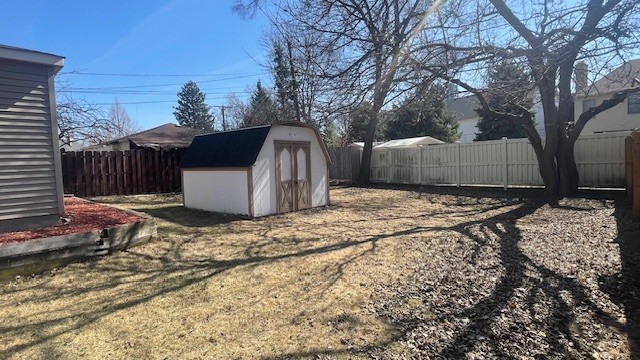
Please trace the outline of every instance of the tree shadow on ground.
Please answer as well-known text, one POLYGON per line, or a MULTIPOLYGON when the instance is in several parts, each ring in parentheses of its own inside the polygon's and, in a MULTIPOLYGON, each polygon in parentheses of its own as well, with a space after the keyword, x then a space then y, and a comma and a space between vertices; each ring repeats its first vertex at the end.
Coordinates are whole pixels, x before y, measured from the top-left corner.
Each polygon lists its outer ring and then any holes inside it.
POLYGON ((600 285, 602 290, 610 294, 612 300, 624 307, 626 320, 626 330, 629 345, 633 359, 640 359, 640 221, 633 219, 631 206, 625 201, 620 200, 616 202, 615 216, 618 233, 617 242, 619 247, 621 262, 621 272, 610 277, 600 279, 600 285))
POLYGON ((247 220, 247 218, 240 215, 228 214, 187 208, 179 205, 175 206, 159 207, 146 207, 134 208, 135 211, 146 213, 156 218, 158 218, 192 228, 196 227, 211 226, 230 223, 236 221, 247 220))
MULTIPOLYGON (((540 265, 523 253, 519 246, 523 234, 516 222, 534 212, 543 204, 530 201, 508 200, 496 195, 496 201, 483 204, 480 209, 467 209, 467 205, 479 204, 474 198, 461 199, 458 205, 439 211, 424 209, 417 215, 392 216, 383 199, 368 212, 369 219, 389 223, 389 231, 370 230, 367 221, 352 223, 340 218, 340 212, 320 223, 312 223, 299 216, 293 223, 288 216, 279 216, 253 221, 239 221, 243 218, 191 210, 172 204, 156 207, 137 207, 142 211, 165 221, 158 230, 165 241, 153 245, 159 250, 152 252, 144 248, 132 248, 123 254, 88 263, 81 273, 87 279, 69 286, 44 278, 35 285, 39 291, 33 295, 31 286, 17 287, 15 292, 21 304, 44 307, 39 313, 43 317, 15 323, 0 324, 0 333, 7 339, 22 338, 5 347, 5 354, 9 356, 39 345, 50 346, 50 341, 82 329, 116 312, 134 307, 199 284, 238 268, 259 268, 289 259, 310 259, 316 255, 350 252, 319 268, 324 275, 321 284, 314 284, 324 293, 345 276, 345 268, 367 255, 375 253, 383 242, 388 243, 404 237, 417 238, 429 232, 457 233, 474 242, 477 253, 487 246, 484 233, 497 235, 496 251, 500 265, 505 269, 506 276, 496 281, 492 292, 473 305, 459 312, 441 314, 434 321, 442 321, 449 316, 470 318, 468 326, 459 328, 438 352, 439 356, 455 358, 466 354, 469 347, 482 343, 509 340, 486 332, 489 326, 506 313, 533 312, 538 296, 550 298, 554 321, 543 325, 552 336, 547 344, 557 353, 568 354, 567 343, 559 341, 560 336, 571 339, 575 321, 566 298, 566 293, 580 306, 588 307, 605 323, 622 328, 623 326, 603 312, 590 300, 582 286, 573 279, 540 265), (70 315, 66 310, 46 309, 44 305, 62 298, 79 299, 70 315), (429 226, 427 220, 437 214, 465 219, 451 226, 429 226), (334 228, 336 239, 323 244, 318 241, 328 236, 322 228, 334 228), (223 243, 231 250, 222 257, 211 251, 223 243), (285 225, 304 236, 283 235, 280 231, 285 225), (248 240, 237 241, 230 246, 228 236, 247 236, 248 240), (528 273, 537 272, 542 280, 531 280, 528 273), (225 230, 228 225, 247 225, 241 229, 225 230), (508 304, 515 300, 518 309, 511 311, 508 304), (518 291, 525 285, 531 290, 524 294, 518 291), (172 234, 180 235, 182 240, 173 240, 172 234), (482 333, 486 340, 478 340, 477 333, 482 333), (93 274, 103 274, 102 278, 92 279, 93 274), (209 238, 201 239, 215 231, 219 231, 209 238), (85 294, 99 294, 87 298, 85 294)), ((369 353, 389 345, 393 339, 370 344, 285 353, 274 358, 319 357, 369 353)), ((398 324, 408 332, 419 327, 417 319, 408 318, 398 324)), ((337 205, 333 211, 351 211, 350 207, 337 205)), ((496 356, 508 356, 499 346, 496 350, 496 356)), ((427 193, 420 193, 420 200, 430 201, 427 193)), ((476 257, 471 255, 467 261, 474 263, 476 257)), ((2 307, 13 306, 17 304, 2 303, 2 307)), ((311 289, 301 288, 302 295, 311 289)), ((577 354, 588 354, 583 348, 577 354)))
MULTIPOLYGON (((290 259, 309 258, 321 254, 340 253, 338 260, 320 267, 324 277, 321 284, 316 284, 322 295, 344 276, 346 267, 365 256, 376 252, 380 242, 393 241, 400 237, 414 235, 429 231, 427 226, 403 225, 391 231, 378 232, 373 236, 362 231, 366 224, 336 224, 328 217, 323 223, 305 224, 304 217, 300 217, 298 225, 285 215, 256 221, 239 221, 243 218, 193 210, 171 204, 136 208, 164 221, 159 222, 159 236, 165 240, 144 246, 132 248, 123 253, 75 266, 76 278, 69 278, 69 283, 56 281, 56 276, 41 275, 32 286, 16 286, 11 292, 12 302, 5 301, 0 306, 6 309, 18 306, 42 309, 30 314, 31 318, 0 324, 0 334, 7 339, 15 339, 4 346, 4 355, 11 356, 39 345, 49 347, 51 341, 76 332, 110 315, 175 293, 241 267, 258 268, 290 259), (228 243, 231 235, 241 238, 227 248, 234 250, 223 256, 216 256, 214 249, 223 241, 228 243), (279 230, 284 227, 299 226, 294 231, 304 233, 306 237, 282 235, 279 230), (62 299, 77 299, 67 309, 46 306, 62 299), (329 234, 319 229, 335 227, 335 238, 323 243, 318 241, 329 234), (235 223, 241 230, 228 230, 227 225, 235 223), (340 235, 347 229, 351 235, 340 235)), ((328 354, 361 352, 376 346, 385 346, 385 342, 360 347, 356 346, 337 350, 318 350, 317 354, 328 354)))
MULTIPOLYGON (((534 337, 542 344, 539 349, 529 348, 542 356, 582 357, 591 358, 595 347, 581 329, 582 316, 590 316, 598 323, 614 328, 633 339, 637 338, 638 307, 634 293, 626 295, 625 307, 631 327, 620 322, 591 298, 590 291, 574 277, 565 275, 534 260, 520 248, 523 237, 522 231, 517 225, 519 220, 534 213, 543 203, 530 201, 507 212, 488 218, 468 221, 450 227, 434 228, 430 230, 452 231, 475 243, 475 253, 467 258, 470 263, 475 263, 477 252, 492 246, 487 239, 495 235, 495 246, 504 275, 496 281, 489 295, 480 297, 471 306, 461 308, 450 304, 440 305, 439 315, 431 322, 415 318, 414 314, 396 319, 400 326, 404 327, 405 341, 410 341, 425 357, 460 358, 479 353, 500 358, 512 358, 516 347, 526 346, 528 340, 534 337), (543 307, 548 314, 544 319, 540 319, 539 313, 543 307), (453 334, 452 339, 440 338, 447 332, 453 334), (524 338, 516 339, 516 334, 524 334, 524 338), (527 328, 532 325, 536 328, 534 332, 527 328), (445 331, 434 330, 439 327, 445 331), (499 327, 508 327, 507 331, 499 327)), ((623 254, 623 277, 626 281, 638 283, 638 257, 627 248, 620 248, 623 254)), ((427 299, 433 288, 423 285, 418 292, 427 299)), ((474 292, 462 293, 462 298, 448 297, 451 304, 474 292)), ((640 238, 625 231, 624 239, 640 238)), ((585 210, 567 206, 563 210, 585 210)), ((447 285, 441 283, 433 286, 447 285)))

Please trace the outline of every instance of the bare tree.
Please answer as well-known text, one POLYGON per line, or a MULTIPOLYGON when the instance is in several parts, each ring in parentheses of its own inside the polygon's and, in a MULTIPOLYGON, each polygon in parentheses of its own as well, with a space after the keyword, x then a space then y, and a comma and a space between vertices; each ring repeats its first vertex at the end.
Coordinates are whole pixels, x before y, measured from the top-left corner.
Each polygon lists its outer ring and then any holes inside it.
POLYGON ((574 157, 574 144, 587 122, 596 115, 624 101, 628 94, 640 90, 637 84, 615 93, 611 98, 581 114, 573 114, 573 82, 577 61, 586 61, 601 72, 619 65, 637 52, 640 22, 638 22, 639 3, 635 0, 590 0, 571 2, 544 0, 522 2, 501 0, 477 0, 455 4, 457 17, 440 17, 441 32, 431 34, 429 59, 414 57, 416 64, 440 77, 458 85, 477 96, 484 110, 500 118, 521 123, 534 149, 548 198, 553 204, 561 197, 574 193, 578 187, 578 172, 574 157), (536 131, 531 110, 522 108, 516 113, 501 112, 491 107, 477 81, 476 74, 494 63, 507 59, 519 63, 533 76, 532 84, 540 99, 544 114, 545 139, 536 131), (440 63, 434 61, 433 54, 437 54, 440 63))
POLYGON ((225 120, 226 124, 226 130, 232 130, 240 128, 242 126, 243 122, 247 115, 248 111, 248 104, 241 99, 234 93, 229 93, 231 94, 227 95, 225 108, 228 109, 225 120))
POLYGON ((63 83, 58 85, 56 95, 56 108, 58 119, 58 130, 59 142, 61 146, 67 145, 71 145, 75 143, 83 145, 94 144, 98 143, 102 140, 100 136, 103 130, 108 129, 108 121, 101 107, 82 98, 77 98, 73 97, 72 93, 65 91, 66 85, 63 83))
POLYGON ((109 129, 103 132, 101 137, 101 141, 107 141, 124 137, 135 133, 141 131, 141 128, 134 119, 129 116, 126 110, 119 102, 117 98, 116 98, 110 108, 107 117, 109 129))
MULTIPOLYGON (((395 0, 365 1, 357 0, 331 0, 319 2, 307 1, 282 0, 273 2, 272 7, 278 10, 278 16, 273 17, 280 25, 285 23, 289 39, 306 39, 305 48, 314 50, 304 57, 321 78, 326 80, 320 90, 330 98, 329 102, 339 109, 354 108, 361 104, 369 104, 367 127, 359 181, 364 184, 369 181, 373 139, 381 109, 403 89, 404 80, 414 67, 406 51, 424 28, 429 14, 443 1, 395 0)), ((245 12, 260 6, 260 1, 250 1, 242 8, 245 12)))

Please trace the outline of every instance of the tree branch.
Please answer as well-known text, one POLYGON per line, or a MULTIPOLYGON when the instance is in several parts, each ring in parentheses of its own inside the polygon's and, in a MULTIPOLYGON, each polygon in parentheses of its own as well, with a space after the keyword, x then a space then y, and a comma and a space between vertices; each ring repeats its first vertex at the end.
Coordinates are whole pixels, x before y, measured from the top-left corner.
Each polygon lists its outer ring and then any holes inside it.
MULTIPOLYGON (((589 109, 581 114, 572 127, 569 132, 569 139, 571 142, 575 142, 587 123, 597 115, 619 104, 625 100, 629 94, 640 92, 640 85, 632 88, 627 89, 616 92, 612 97, 604 101, 599 105, 589 109)), ((640 80, 636 78, 633 80, 633 84, 640 84, 640 80)))

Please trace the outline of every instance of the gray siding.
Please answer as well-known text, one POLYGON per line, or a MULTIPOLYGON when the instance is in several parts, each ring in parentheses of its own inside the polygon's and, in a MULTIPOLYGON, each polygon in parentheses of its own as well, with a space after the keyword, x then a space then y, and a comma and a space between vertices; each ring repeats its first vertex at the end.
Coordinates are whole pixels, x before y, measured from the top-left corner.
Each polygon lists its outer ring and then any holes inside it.
POLYGON ((56 142, 53 136, 49 88, 51 71, 45 66, 0 59, 0 221, 38 216, 57 215, 59 211, 54 150, 56 142))

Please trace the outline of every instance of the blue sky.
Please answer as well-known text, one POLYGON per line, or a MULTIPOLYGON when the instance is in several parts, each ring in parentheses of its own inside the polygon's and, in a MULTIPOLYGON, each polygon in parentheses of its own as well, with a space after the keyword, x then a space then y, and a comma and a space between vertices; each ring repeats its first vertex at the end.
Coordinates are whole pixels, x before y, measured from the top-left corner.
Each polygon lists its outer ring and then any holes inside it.
POLYGON ((57 78, 60 84, 64 83, 68 89, 73 89, 73 96, 101 104, 107 109, 117 96, 128 112, 145 129, 169 122, 176 122, 172 112, 177 100, 177 93, 184 82, 194 80, 207 95, 207 103, 214 106, 225 104, 228 93, 234 92, 241 97, 248 97, 247 87, 253 87, 258 80, 271 85, 271 76, 258 63, 268 61, 267 51, 262 44, 262 31, 268 24, 264 18, 245 20, 231 12, 232 0, 113 1, 48 1, 44 0, 16 1, 0 0, 0 13, 4 14, 0 26, 0 43, 4 44, 52 53, 66 57, 65 67, 57 78))

